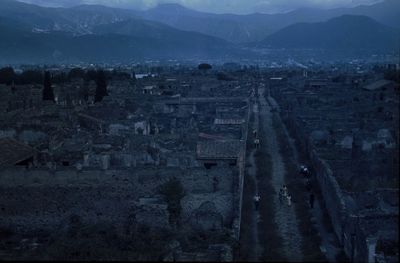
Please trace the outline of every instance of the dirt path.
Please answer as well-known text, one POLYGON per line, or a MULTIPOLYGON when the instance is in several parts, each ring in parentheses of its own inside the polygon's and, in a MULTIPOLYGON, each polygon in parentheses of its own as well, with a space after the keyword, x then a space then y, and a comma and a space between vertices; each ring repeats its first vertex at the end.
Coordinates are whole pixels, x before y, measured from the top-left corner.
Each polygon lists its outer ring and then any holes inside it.
MULTIPOLYGON (((283 241, 283 252, 289 261, 302 261, 303 257, 302 252, 302 238, 298 226, 297 219, 294 206, 296 205, 293 201, 290 207, 285 199, 281 204, 278 194, 275 195, 273 201, 276 207, 275 220, 278 227, 278 231, 283 241)), ((259 114, 260 122, 265 132, 266 138, 261 138, 261 147, 265 147, 272 160, 272 178, 271 183, 275 192, 279 193, 280 188, 285 184, 285 168, 281 154, 280 155, 278 140, 275 129, 273 127, 271 111, 272 107, 266 100, 264 96, 264 89, 259 89, 259 98, 260 110, 259 114)), ((290 193, 290 189, 288 189, 289 195, 290 193)), ((271 200, 263 200, 267 202, 271 200)))

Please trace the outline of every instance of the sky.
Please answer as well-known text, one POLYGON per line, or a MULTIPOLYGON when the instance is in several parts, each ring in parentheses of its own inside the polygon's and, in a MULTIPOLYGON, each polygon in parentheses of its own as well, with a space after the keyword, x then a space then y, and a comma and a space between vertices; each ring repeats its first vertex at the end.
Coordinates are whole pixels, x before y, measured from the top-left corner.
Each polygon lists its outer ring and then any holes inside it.
POLYGON ((138 9, 142 10, 154 7, 163 3, 177 3, 189 8, 201 11, 213 13, 225 13, 246 14, 259 12, 260 13, 281 13, 304 7, 320 8, 327 9, 341 7, 351 7, 364 4, 367 5, 382 1, 380 0, 20 0, 20 1, 49 6, 68 6, 82 4, 99 4, 117 7, 138 9))

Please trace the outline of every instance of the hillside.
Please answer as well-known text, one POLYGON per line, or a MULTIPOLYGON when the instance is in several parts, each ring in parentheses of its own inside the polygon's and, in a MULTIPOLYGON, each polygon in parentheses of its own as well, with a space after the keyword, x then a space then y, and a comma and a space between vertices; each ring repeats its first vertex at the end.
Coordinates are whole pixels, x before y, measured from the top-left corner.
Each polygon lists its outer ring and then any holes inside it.
POLYGON ((300 23, 289 26, 273 34, 258 44, 258 46, 276 48, 313 48, 345 50, 356 49, 387 50, 394 49, 399 42, 399 31, 381 24, 372 19, 365 16, 358 16, 344 15, 330 20, 326 22, 312 23, 300 23))
POLYGON ((134 18, 130 10, 122 10, 99 6, 80 6, 68 9, 62 8, 46 8, 17 2, 10 0, 4 0, 6 5, 0 5, 0 33, 2 37, 0 44, 0 62, 50 62, 73 61, 109 61, 113 60, 128 61, 145 58, 160 59, 183 58, 200 59, 226 57, 239 52, 235 47, 223 40, 195 32, 182 31, 157 22, 134 18))
MULTIPOLYGON (((351 8, 340 8, 325 10, 308 8, 304 8, 283 14, 262 14, 258 13, 245 15, 225 14, 217 14, 195 11, 176 4, 161 4, 154 8, 144 11, 123 9, 92 5, 83 5, 70 8, 45 8, 39 12, 40 6, 26 8, 28 5, 11 0, 2 0, 5 4, 0 5, 0 14, 14 17, 18 15, 19 19, 38 28, 46 30, 59 30, 72 32, 76 34, 90 34, 93 27, 102 24, 115 23, 130 19, 139 18, 159 22, 181 30, 192 31, 216 37, 235 43, 246 43, 260 41, 273 33, 290 25, 302 22, 306 23, 323 22, 329 19, 343 15, 361 15, 368 16, 385 25, 393 27, 400 27, 400 0, 387 0, 371 5, 363 5, 351 8)), ((60 1, 56 3, 69 7, 79 4, 92 2, 86 0, 60 1)), ((129 8, 128 1, 121 1, 114 3, 114 7, 129 8)), ((52 0, 42 0, 43 3, 54 4, 52 0)), ((103 0, 103 4, 111 4, 103 0)))
POLYGON ((400 1, 394 0, 388 0, 372 5, 364 5, 351 8, 339 8, 327 10, 304 8, 283 14, 261 14, 259 13, 246 15, 224 14, 215 14, 195 11, 176 4, 163 4, 149 10, 141 12, 137 12, 137 15, 148 20, 157 21, 179 29, 198 32, 227 40, 236 43, 242 43, 259 41, 271 34, 290 25, 298 23, 324 22, 332 18, 344 15, 361 15, 368 16, 383 24, 393 27, 400 27, 400 1))
POLYGON ((0 33, 4 38, 0 43, 0 62, 5 63, 52 63, 85 61, 90 62, 108 62, 112 61, 129 62, 141 59, 204 59, 228 57, 238 51, 226 45, 224 41, 214 39, 210 37, 202 37, 181 41, 173 36, 169 39, 165 38, 157 38, 120 35, 115 34, 97 35, 93 34, 78 36, 74 36, 70 34, 58 32, 46 33, 35 33, 23 30, 18 30, 0 24, 0 33), (207 42, 196 41, 199 39, 206 40, 207 42))

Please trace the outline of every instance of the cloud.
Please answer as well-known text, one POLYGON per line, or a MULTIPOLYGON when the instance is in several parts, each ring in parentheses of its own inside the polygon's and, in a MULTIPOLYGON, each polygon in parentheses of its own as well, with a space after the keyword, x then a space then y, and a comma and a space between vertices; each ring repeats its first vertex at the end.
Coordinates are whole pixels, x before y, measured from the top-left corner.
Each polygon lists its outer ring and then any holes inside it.
POLYGON ((100 4, 104 5, 124 8, 145 9, 151 8, 164 3, 177 3, 189 8, 201 11, 216 13, 230 13, 245 14, 258 12, 263 13, 276 13, 285 12, 299 8, 305 7, 322 8, 324 9, 340 7, 350 7, 363 4, 371 4, 382 1, 380 0, 19 0, 21 1, 45 5, 52 6, 69 6, 79 4, 100 4))

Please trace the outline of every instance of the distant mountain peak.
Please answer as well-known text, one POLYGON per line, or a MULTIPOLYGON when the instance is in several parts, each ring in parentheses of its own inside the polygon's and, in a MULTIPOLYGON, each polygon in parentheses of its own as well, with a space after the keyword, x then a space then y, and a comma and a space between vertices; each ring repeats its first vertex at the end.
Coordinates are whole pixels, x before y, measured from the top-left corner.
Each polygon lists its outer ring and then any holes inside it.
POLYGON ((161 3, 157 5, 156 8, 161 8, 168 9, 166 8, 173 9, 179 9, 177 10, 184 9, 189 9, 177 3, 161 3))
POLYGON ((364 15, 359 15, 345 14, 337 17, 332 18, 328 21, 334 21, 338 20, 347 21, 351 20, 352 21, 358 20, 359 21, 375 21, 375 20, 369 17, 364 15))
POLYGON ((352 50, 364 49, 375 50, 392 50, 396 43, 396 33, 395 29, 384 25, 369 17, 360 15, 342 15, 333 18, 325 22, 307 23, 299 23, 288 26, 269 36, 262 42, 264 46, 282 48, 308 48, 327 49, 331 50, 335 49, 352 50))
POLYGON ((149 11, 153 11, 167 13, 172 13, 170 14, 179 13, 197 13, 197 11, 190 9, 184 6, 177 3, 160 3, 155 7, 151 9, 149 9, 149 11))
POLYGON ((327 23, 334 24, 352 26, 359 25, 368 26, 366 25, 373 26, 384 26, 374 19, 367 16, 361 15, 349 15, 345 14, 347 15, 342 15, 337 17, 331 18, 331 19, 327 21, 327 23))

